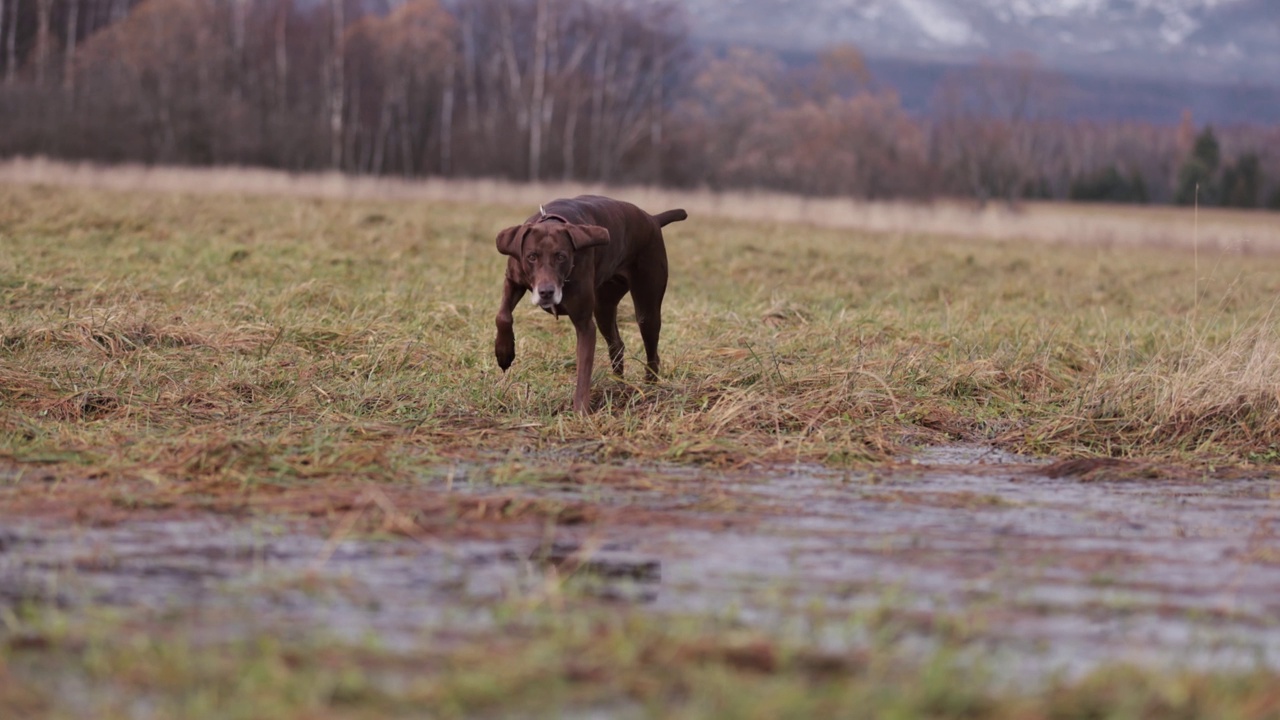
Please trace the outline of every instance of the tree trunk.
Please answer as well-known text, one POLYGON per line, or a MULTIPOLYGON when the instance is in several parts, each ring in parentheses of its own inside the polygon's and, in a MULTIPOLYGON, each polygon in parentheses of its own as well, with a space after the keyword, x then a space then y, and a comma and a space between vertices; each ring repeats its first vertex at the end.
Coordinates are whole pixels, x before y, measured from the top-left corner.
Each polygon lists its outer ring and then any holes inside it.
POLYGON ((374 140, 372 158, 369 171, 376 175, 380 175, 384 172, 386 143, 391 130, 391 119, 390 98, 384 98, 380 112, 379 126, 374 140))
POLYGON ((476 56, 473 3, 463 3, 461 10, 463 15, 462 22, 463 78, 467 108, 468 118, 471 123, 478 123, 480 114, 479 107, 477 81, 476 56))
POLYGON ((588 168, 594 168, 593 179, 601 180, 604 173, 603 147, 605 92, 605 84, 607 73, 608 37, 601 37, 596 47, 592 88, 592 95, 590 125, 590 143, 588 149, 588 168))
POLYGON ((624 58, 625 66, 619 67, 620 63, 615 64, 606 81, 611 87, 616 89, 619 102, 612 108, 614 115, 607 126, 608 133, 604 156, 605 163, 603 180, 608 181, 612 179, 621 158, 629 148, 643 140, 648 131, 647 115, 649 93, 645 86, 640 54, 632 52, 624 58))
POLYGON ((80 5, 79 0, 68 0, 67 30, 66 34, 63 77, 65 89, 68 95, 73 95, 75 87, 74 58, 76 49, 78 26, 78 20, 80 5))
POLYGON ((451 54, 445 70, 445 86, 443 92, 441 113, 440 148, 440 174, 446 177, 451 174, 453 143, 453 123, 456 70, 454 57, 451 54))
POLYGON ((244 94, 245 58, 246 24, 247 6, 248 0, 232 0, 232 38, 231 81, 233 98, 238 101, 242 99, 244 94))
POLYGON ((397 89, 398 100, 397 104, 402 170, 401 174, 406 177, 414 175, 414 155, 412 147, 413 135, 411 127, 409 104, 409 78, 403 74, 396 82, 400 85, 397 89))
POLYGON ((529 144, 529 179, 535 181, 540 180, 543 144, 544 114, 544 105, 546 98, 546 85, 548 70, 548 32, 549 14, 546 0, 538 0, 536 7, 532 88, 529 112, 530 119, 529 144))
POLYGON ((505 65, 508 85, 508 101, 514 106, 518 130, 524 132, 529 128, 528 102, 524 99, 524 79, 520 71, 514 40, 514 28, 510 13, 510 5, 502 2, 500 12, 502 39, 502 59, 505 65))
POLYGON ((662 45, 662 37, 661 33, 655 33, 654 81, 650 111, 650 147, 651 173, 650 182, 654 185, 661 185, 662 171, 661 148, 663 140, 663 122, 664 116, 663 103, 664 97, 665 51, 662 45))
MULTIPOLYGON (((346 117, 345 110, 341 119, 342 131, 339 135, 339 149, 340 165, 334 169, 341 171, 361 172, 369 166, 372 143, 362 141, 366 132, 361 115, 357 110, 353 110, 350 118, 346 117)), ((361 96, 364 88, 357 75, 350 83, 344 83, 343 97, 350 100, 350 108, 357 109, 362 107, 361 96)))
POLYGON ((550 102, 544 107, 543 117, 544 125, 550 127, 554 114, 554 108, 557 100, 562 108, 564 130, 560 146, 561 158, 561 177, 566 181, 575 177, 576 153, 576 135, 579 116, 582 112, 581 80, 575 75, 593 49, 596 41, 591 34, 575 34, 568 14, 561 12, 558 16, 562 20, 552 35, 551 42, 553 49, 551 57, 554 64, 551 74, 556 81, 550 102), (568 47, 561 47, 562 38, 574 38, 568 47), (561 60, 567 50, 569 56, 561 60))
POLYGON ((330 167, 335 170, 342 170, 344 142, 345 88, 345 77, 343 39, 345 26, 343 0, 329 0, 331 29, 330 52, 328 67, 328 99, 330 146, 330 167))
POLYGON ((576 91, 573 91, 575 96, 567 102, 566 106, 562 152, 563 171, 562 176, 564 181, 569 181, 573 179, 574 167, 576 161, 575 154, 576 145, 575 141, 576 129, 579 113, 576 100, 576 91))
POLYGON ((51 34, 50 28, 51 20, 52 0, 38 0, 37 9, 37 28, 35 58, 35 80, 38 87, 44 86, 51 46, 50 38, 51 34))
POLYGON ((277 111, 282 111, 287 107, 288 91, 288 59, 287 36, 287 21, 292 9, 291 0, 278 0, 274 32, 276 87, 276 99, 277 111))
POLYGON ((17 66, 16 41, 17 28, 20 15, 20 0, 12 0, 11 13, 11 20, 9 24, 7 42, 7 59, 5 84, 10 85, 16 80, 17 66))

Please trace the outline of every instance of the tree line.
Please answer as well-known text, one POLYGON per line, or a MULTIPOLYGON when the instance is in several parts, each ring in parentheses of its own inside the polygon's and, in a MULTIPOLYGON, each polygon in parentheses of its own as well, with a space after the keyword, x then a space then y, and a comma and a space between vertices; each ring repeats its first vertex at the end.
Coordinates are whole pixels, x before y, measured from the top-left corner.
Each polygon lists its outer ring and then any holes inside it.
POLYGON ((1196 128, 1189 116, 1171 124, 1065 121, 1054 105, 1071 88, 1025 53, 956 70, 942 82, 929 117, 907 114, 894 91, 877 84, 856 48, 836 46, 801 64, 755 48, 703 48, 689 38, 686 18, 675 3, 570 0, 0 0, 0 154, 168 164, 266 166, 296 171, 330 169, 359 174, 589 181, 768 190, 868 198, 958 196, 989 200, 1046 198, 1130 202, 1186 202, 1188 186, 1201 204, 1280 207, 1280 127, 1196 128))

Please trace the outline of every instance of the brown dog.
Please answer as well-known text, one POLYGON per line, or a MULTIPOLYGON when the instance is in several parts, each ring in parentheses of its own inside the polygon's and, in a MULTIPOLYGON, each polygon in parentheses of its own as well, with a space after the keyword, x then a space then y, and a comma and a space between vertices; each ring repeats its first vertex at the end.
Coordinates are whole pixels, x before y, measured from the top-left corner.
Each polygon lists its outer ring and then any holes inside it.
POLYGON ((617 326, 617 306, 622 297, 630 291, 647 357, 646 379, 655 380, 659 371, 658 339, 661 327, 661 307, 668 279, 668 265, 661 227, 688 218, 684 210, 669 210, 654 217, 632 204, 598 196, 583 196, 549 202, 521 225, 505 229, 495 238, 498 251, 509 257, 501 301, 496 320, 495 357, 504 372, 515 358, 512 311, 527 290, 533 293, 533 302, 548 312, 569 315, 577 334, 577 381, 572 408, 587 413, 598 325, 606 340, 614 373, 622 376, 624 347, 617 326))

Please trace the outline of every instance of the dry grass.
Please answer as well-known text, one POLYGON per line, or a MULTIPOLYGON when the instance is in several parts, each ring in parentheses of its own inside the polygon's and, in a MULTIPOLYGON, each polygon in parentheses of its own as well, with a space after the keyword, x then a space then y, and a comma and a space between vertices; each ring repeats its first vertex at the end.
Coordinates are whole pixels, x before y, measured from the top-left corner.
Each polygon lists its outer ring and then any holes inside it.
MULTIPOLYGON (((572 328, 524 304, 516 314, 517 361, 505 376, 492 359, 493 321, 504 259, 493 250, 493 234, 557 191, 492 187, 504 203, 475 201, 482 183, 438 187, 302 178, 271 191, 244 173, 84 171, 93 177, 0 185, 0 459, 0 502, 9 512, 93 523, 192 511, 316 519, 334 530, 442 538, 500 532, 501 527, 610 523, 612 512, 641 512, 519 490, 541 484, 651 491, 646 461, 725 465, 802 460, 841 464, 884 461, 914 444, 973 440, 1049 455, 1228 465, 1254 472, 1280 458, 1280 331, 1273 308, 1280 285, 1280 254, 1193 253, 1149 246, 1141 234, 1108 244, 1028 243, 952 216, 954 226, 934 234, 927 210, 888 233, 849 223, 712 219, 710 209, 669 230, 673 272, 663 337, 664 379, 643 385, 634 322, 624 317, 629 373, 621 382, 599 369, 589 418, 570 413, 572 328), (484 491, 455 495, 421 488, 457 470, 493 481, 484 491), (327 182, 367 189, 314 193, 327 182)), ((161 627, 43 621, 0 610, 0 715, 128 716, 141 706, 174 717, 376 717, 401 715, 556 714, 600 707, 665 717, 821 717, 859 708, 876 717, 1276 717, 1274 673, 1225 676, 1115 671, 1028 692, 996 690, 962 658, 944 652, 922 664, 893 653, 903 628, 854 619, 886 645, 870 653, 822 654, 809 641, 751 633, 714 618, 653 617, 642 608, 593 607, 558 586, 495 612, 502 632, 424 637, 421 657, 290 641, 265 630, 252 641, 200 644, 183 615, 161 627)), ((1164 212, 1035 208, 1009 222, 1041 222, 1057 213, 1118 228, 1143 224, 1164 212)), ((930 503, 978 505, 990 500, 973 493, 925 498, 930 503)), ((1252 228, 1253 216, 1220 216, 1252 228)), ((640 195, 653 208, 677 203, 640 195)), ((1070 472, 1112 465, 1095 459, 1070 472)))
POLYGON ((1077 439, 1087 441, 1089 451, 1103 448, 1106 454, 1134 454, 1124 449, 1135 445, 1179 448, 1191 455, 1217 456, 1223 446, 1237 447, 1237 453, 1257 459, 1274 457, 1278 448, 1276 428, 1280 413, 1280 343, 1270 319, 1245 327, 1221 342, 1210 343, 1194 338, 1181 347, 1172 347, 1127 370, 1102 379, 1079 400, 1076 410, 1040 428, 1042 438, 1077 439))
POLYGON ((343 200, 450 202, 531 208, 548 199, 590 192, 628 198, 646 208, 684 207, 697 217, 849 229, 869 232, 1009 240, 1032 240, 1079 245, 1139 245, 1209 249, 1244 254, 1280 252, 1275 213, 1219 209, 1201 210, 1199 228, 1194 225, 1189 208, 1036 203, 1026 203, 1014 209, 996 202, 980 209, 967 202, 943 201, 924 203, 816 198, 766 192, 722 192, 548 182, 534 184, 487 180, 431 180, 407 181, 391 178, 353 177, 335 173, 298 175, 280 171, 248 168, 217 169, 71 164, 36 158, 0 161, 0 182, 129 191, 265 195, 343 200))
MULTIPOLYGON (((299 197, 297 192, 258 195, 125 192, 72 185, 0 184, 0 452, 50 473, 165 481, 209 478, 241 484, 283 483, 340 477, 410 480, 447 459, 644 459, 721 464, 806 460, 836 464, 883 460, 913 444, 975 439, 1048 455, 1098 455, 1237 464, 1268 459, 1280 445, 1275 389, 1280 372, 1274 304, 1280 257, 1178 252, 1117 245, 1080 247, 1001 240, 969 242, 917 233, 873 233, 786 223, 693 219, 668 233, 673 269, 663 342, 666 377, 654 386, 640 383, 634 322, 623 317, 630 372, 622 382, 599 370, 589 418, 566 412, 571 389, 572 327, 523 305, 516 315, 518 360, 505 376, 492 361, 493 314, 504 260, 492 248, 494 232, 526 214, 520 205, 299 197)), ((239 176, 241 191, 255 184, 237 174, 165 171, 140 177, 205 179, 210 187, 239 176)), ((128 186, 135 174, 84 170, 128 186)))

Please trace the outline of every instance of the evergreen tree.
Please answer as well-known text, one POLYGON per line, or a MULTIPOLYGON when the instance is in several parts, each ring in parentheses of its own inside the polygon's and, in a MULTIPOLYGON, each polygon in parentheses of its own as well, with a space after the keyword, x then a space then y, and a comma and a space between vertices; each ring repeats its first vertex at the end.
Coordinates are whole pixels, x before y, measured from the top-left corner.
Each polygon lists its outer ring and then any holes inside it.
POLYGON ((1145 180, 1141 173, 1136 170, 1131 173, 1129 184, 1129 201, 1133 203, 1142 204, 1150 203, 1150 199, 1145 180))
POLYGON ((1141 174, 1133 170, 1127 180, 1113 164, 1092 174, 1076 178, 1071 184, 1068 193, 1069 199, 1079 201, 1127 203, 1145 203, 1149 201, 1145 182, 1141 174))
POLYGON ((1256 153, 1248 153, 1238 158, 1236 162, 1224 169, 1222 179, 1222 196, 1223 204, 1229 207, 1250 208, 1257 207, 1263 182, 1260 160, 1256 153))
POLYGON ((1190 155, 1184 162, 1180 169, 1174 195, 1174 202, 1181 205, 1191 205, 1197 201, 1203 205, 1217 205, 1219 200, 1219 190, 1214 180, 1220 161, 1220 147, 1211 125, 1197 136, 1190 155))

